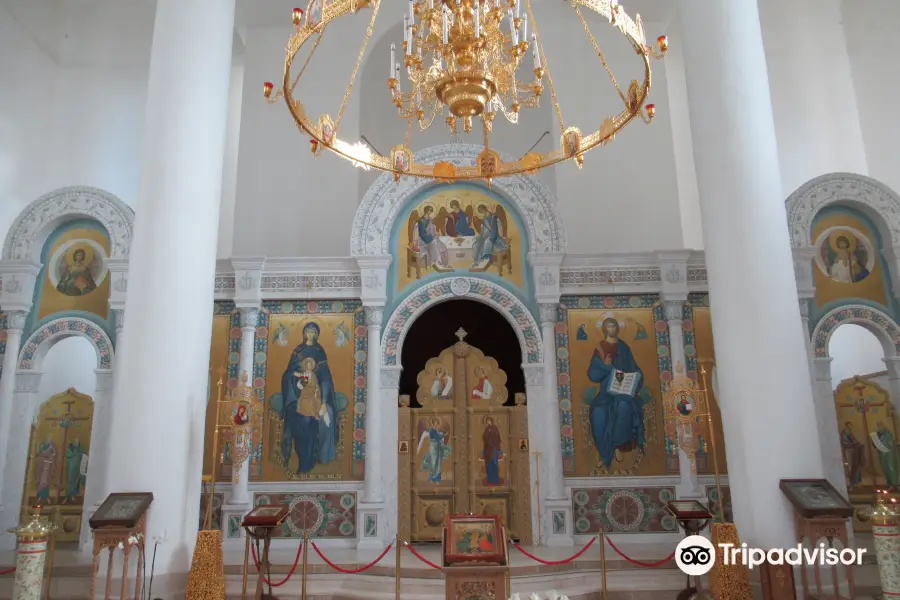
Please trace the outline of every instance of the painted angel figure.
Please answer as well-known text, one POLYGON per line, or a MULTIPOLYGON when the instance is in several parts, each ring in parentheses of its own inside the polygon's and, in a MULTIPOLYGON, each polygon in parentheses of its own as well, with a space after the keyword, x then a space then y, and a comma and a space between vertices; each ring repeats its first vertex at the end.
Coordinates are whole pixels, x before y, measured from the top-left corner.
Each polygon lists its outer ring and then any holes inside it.
POLYGON ((499 206, 492 212, 482 203, 477 209, 478 217, 480 221, 480 228, 473 249, 473 268, 482 268, 489 264, 495 253, 510 247, 505 237, 505 211, 499 206))
POLYGON ((430 483, 439 483, 442 479, 442 465, 444 460, 450 456, 451 450, 447 440, 448 434, 446 426, 442 426, 442 420, 437 417, 431 417, 426 424, 425 418, 419 421, 419 439, 417 452, 420 456, 426 441, 430 443, 428 451, 422 458, 421 471, 428 472, 430 483))
POLYGON ((431 391, 432 396, 437 399, 445 400, 451 398, 453 379, 447 373, 446 369, 442 367, 438 367, 435 372, 435 379, 432 384, 431 391))

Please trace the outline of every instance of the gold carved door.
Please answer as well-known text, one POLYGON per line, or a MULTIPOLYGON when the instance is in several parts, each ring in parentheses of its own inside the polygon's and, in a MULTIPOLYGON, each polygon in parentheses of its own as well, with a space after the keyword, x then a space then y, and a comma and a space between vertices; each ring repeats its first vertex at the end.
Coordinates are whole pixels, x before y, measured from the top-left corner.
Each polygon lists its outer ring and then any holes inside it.
POLYGON ((427 362, 425 368, 418 374, 416 398, 421 408, 411 408, 409 396, 401 396, 399 432, 399 532, 402 538, 413 541, 439 541, 448 515, 469 513, 499 516, 510 535, 531 544, 530 473, 525 395, 516 393, 515 406, 504 406, 508 398, 507 377, 496 361, 463 341, 467 333, 461 329, 457 332, 458 342, 427 362))

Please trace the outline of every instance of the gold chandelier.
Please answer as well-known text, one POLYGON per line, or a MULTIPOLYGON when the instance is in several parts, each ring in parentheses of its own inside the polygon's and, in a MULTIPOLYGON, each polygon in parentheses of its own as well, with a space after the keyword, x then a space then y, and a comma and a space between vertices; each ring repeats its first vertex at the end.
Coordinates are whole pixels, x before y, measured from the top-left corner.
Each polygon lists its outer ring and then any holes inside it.
POLYGON ((393 173, 396 181, 403 175, 444 181, 485 179, 489 184, 492 178, 527 173, 571 159, 581 168, 585 152, 612 141, 618 132, 637 117, 649 124, 655 115, 654 104, 646 104, 651 80, 650 58, 664 58, 668 39, 660 35, 655 48, 646 43, 641 17, 630 18, 615 0, 569 0, 625 108, 619 114, 596 118, 600 127, 584 136, 578 127, 565 125, 530 0, 409 0, 408 12, 404 17, 404 39, 399 50, 392 43, 388 84, 391 99, 405 125, 405 140, 392 148, 389 155, 382 155, 366 142, 349 143, 338 137, 339 126, 383 0, 311 0, 306 11, 295 7, 292 15, 294 30, 287 45, 282 88, 273 94, 274 84, 264 83, 264 96, 271 104, 283 97, 298 127, 310 137, 310 149, 315 156, 325 148, 366 170, 373 168, 393 173), (338 17, 357 14, 371 7, 371 16, 357 60, 335 119, 326 114, 311 119, 294 92, 329 23, 338 17), (529 152, 517 160, 505 161, 489 146, 489 134, 497 111, 512 124, 518 124, 521 110, 539 107, 546 82, 560 127, 560 146, 546 153, 529 152), (473 120, 481 119, 484 147, 473 166, 461 166, 446 162, 417 164, 409 144, 414 123, 422 130, 429 128, 440 115, 452 135, 472 132, 473 120), (632 79, 626 91, 621 89, 583 15, 580 6, 600 14, 629 41, 643 62, 643 79, 632 79), (296 74, 292 71, 299 49, 315 37, 311 52, 296 74), (527 72, 530 80, 521 80, 519 70, 527 72))

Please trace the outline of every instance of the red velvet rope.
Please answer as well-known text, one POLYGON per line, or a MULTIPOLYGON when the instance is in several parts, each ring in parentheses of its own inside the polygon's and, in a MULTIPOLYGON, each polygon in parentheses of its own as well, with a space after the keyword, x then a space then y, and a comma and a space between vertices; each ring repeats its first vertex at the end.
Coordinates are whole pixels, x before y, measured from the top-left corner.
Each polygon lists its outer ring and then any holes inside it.
POLYGON ((421 555, 407 542, 404 541, 404 543, 411 553, 421 561, 427 565, 433 568, 438 570, 442 570, 442 568, 421 555))
POLYGON ((12 567, 11 569, 5 570, 0 571, 0 576, 10 574, 16 571, 16 567, 12 567))
MULTIPOLYGON (((265 583, 273 587, 278 587, 284 585, 294 573, 298 565, 301 556, 302 544, 298 548, 297 555, 294 563, 290 571, 282 581, 277 583, 272 583, 263 575, 263 579, 265 583)), ((259 571, 260 567, 260 563, 256 551, 255 545, 251 544, 251 550, 256 569, 259 571)))
POLYGON ((391 548, 392 544, 387 547, 376 559, 367 565, 357 569, 345 569, 331 562, 319 549, 313 541, 312 543, 312 547, 323 561, 336 571, 346 574, 357 574, 367 570, 377 564, 388 552, 391 548))
POLYGON ((675 555, 675 550, 668 557, 656 562, 647 563, 632 559, 627 556, 620 550, 616 547, 609 537, 605 538, 614 551, 627 561, 634 564, 644 567, 649 567, 649 568, 661 566, 673 559, 675 555))
POLYGON ((566 559, 550 561, 542 559, 529 553, 514 541, 510 540, 516 549, 529 558, 545 565, 559 565, 572 562, 578 558, 587 551, 587 550, 594 542, 597 538, 591 538, 591 540, 578 552, 572 556, 566 559))

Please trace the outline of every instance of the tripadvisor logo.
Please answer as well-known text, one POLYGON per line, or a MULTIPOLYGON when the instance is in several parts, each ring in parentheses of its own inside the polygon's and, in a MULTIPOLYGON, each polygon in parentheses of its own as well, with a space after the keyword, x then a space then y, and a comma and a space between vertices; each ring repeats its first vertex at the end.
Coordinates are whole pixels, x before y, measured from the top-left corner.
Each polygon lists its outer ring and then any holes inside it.
MULTIPOLYGON (((751 570, 766 563, 777 565, 789 564, 793 566, 806 565, 835 566, 839 564, 847 566, 862 565, 866 549, 830 548, 822 544, 816 547, 804 547, 800 545, 786 549, 773 549, 766 551, 759 548, 749 548, 746 543, 739 546, 727 543, 717 545, 723 565, 742 565, 751 570)), ((700 576, 710 572, 717 559, 716 547, 703 536, 693 535, 685 538, 676 546, 675 557, 676 565, 688 576, 700 576)))

